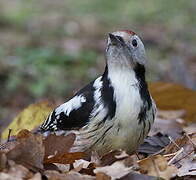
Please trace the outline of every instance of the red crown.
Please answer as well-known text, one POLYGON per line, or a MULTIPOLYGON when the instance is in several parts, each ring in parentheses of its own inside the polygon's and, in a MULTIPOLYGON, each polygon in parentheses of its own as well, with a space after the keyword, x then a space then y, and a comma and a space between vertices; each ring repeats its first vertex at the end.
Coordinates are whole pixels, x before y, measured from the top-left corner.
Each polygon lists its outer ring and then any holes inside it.
POLYGON ((136 33, 130 30, 122 30, 120 31, 125 32, 131 35, 135 35, 136 33))

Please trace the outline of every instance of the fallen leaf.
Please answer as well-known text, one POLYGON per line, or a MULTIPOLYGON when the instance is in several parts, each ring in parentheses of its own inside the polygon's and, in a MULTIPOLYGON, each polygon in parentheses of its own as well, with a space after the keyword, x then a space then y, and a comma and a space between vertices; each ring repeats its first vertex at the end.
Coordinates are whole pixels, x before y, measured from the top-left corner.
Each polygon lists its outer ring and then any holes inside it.
POLYGON ((36 173, 33 177, 28 180, 42 180, 42 177, 40 173, 36 173))
POLYGON ((188 134, 191 134, 196 132, 196 123, 191 123, 193 124, 190 124, 187 126, 182 129, 188 134))
POLYGON ((49 103, 50 102, 44 101, 42 101, 35 104, 30 105, 20 113, 18 115, 4 131, 3 130, 2 137, 4 139, 6 139, 10 128, 12 131, 11 133, 15 135, 16 134, 22 129, 26 129, 31 130, 35 128, 41 124, 47 117, 49 113, 53 110, 54 106, 49 103))
POLYGON ((69 164, 73 163, 75 160, 84 158, 87 155, 83 152, 76 152, 72 153, 66 153, 61 155, 57 155, 46 159, 44 159, 44 164, 53 163, 69 164))
MULTIPOLYGON (((57 164, 59 163, 52 163, 54 164, 51 163, 49 164, 44 164, 44 170, 53 170, 60 171, 60 170, 56 164, 57 164)), ((59 164, 61 165, 62 165, 64 164, 59 164)), ((69 165, 68 163, 67 165, 69 165)))
POLYGON ((0 153, 0 171, 6 168, 7 162, 7 158, 5 154, 6 153, 0 153))
POLYGON ((112 180, 110 179, 112 178, 104 173, 100 172, 96 174, 96 180, 112 180))
POLYGON ((169 179, 175 176, 176 176, 177 172, 177 168, 173 165, 168 166, 166 158, 163 157, 165 156, 157 155, 155 156, 151 156, 147 158, 140 160, 138 163, 140 167, 140 173, 150 175, 148 176, 152 176, 161 177, 165 179, 169 179))
POLYGON ((144 143, 139 146, 138 152, 145 155, 145 156, 147 155, 151 155, 158 152, 162 149, 166 147, 170 142, 170 141, 167 135, 163 135, 162 133, 158 133, 152 136, 148 136, 148 137, 144 139, 144 143))
POLYGON ((149 176, 137 173, 133 172, 131 172, 125 176, 119 179, 122 180, 160 180, 160 178, 158 177, 149 176))
POLYGON ((112 180, 114 179, 118 179, 126 175, 130 172, 132 171, 132 167, 126 167, 124 163, 122 161, 119 161, 115 162, 111 165, 110 166, 96 167, 94 171, 95 174, 99 173, 103 173, 111 177, 112 180))
MULTIPOLYGON (((0 175, 0 179, 3 180, 16 180, 16 177, 11 175, 7 173, 1 172, 0 175)), ((23 179, 18 177, 17 180, 23 180, 23 179)))
MULTIPOLYGON (((165 149, 165 154, 175 153, 176 152, 182 147, 184 147, 184 149, 186 145, 190 145, 190 142, 191 144, 193 143, 189 141, 191 140, 190 139, 196 144, 196 133, 192 133, 192 134, 187 135, 189 136, 185 135, 177 139, 173 142, 170 143, 165 149)), ((194 149, 193 145, 189 146, 191 149, 190 151, 194 149)))
POLYGON ((114 163, 115 161, 124 159, 128 157, 129 155, 124 152, 126 151, 117 150, 113 150, 115 151, 112 151, 106 154, 101 157, 100 162, 101 164, 99 165, 103 166, 110 165, 114 163))
POLYGON ((161 133, 164 135, 168 135, 169 136, 173 138, 171 139, 175 139, 178 138, 182 136, 183 129, 181 124, 178 122, 174 120, 168 119, 166 119, 156 118, 154 123, 149 133, 149 136, 152 136, 160 132, 161 133))
POLYGON ((28 179, 32 177, 32 173, 26 168, 24 166, 13 163, 12 167, 10 167, 10 169, 4 172, 1 172, 0 175, 0 179, 3 180, 17 180, 15 179, 19 180, 28 179))
POLYGON ((191 153, 191 155, 190 153, 188 157, 187 155, 184 159, 183 157, 182 160, 180 160, 179 164, 182 166, 179 168, 178 169, 177 175, 180 177, 189 175, 196 176, 196 161, 194 152, 191 153))
MULTIPOLYGON (((58 169, 59 170, 63 173, 69 172, 70 168, 71 165, 69 164, 62 164, 58 163, 54 163, 52 164, 48 164, 51 165, 55 165, 58 169)), ((49 170, 49 169, 48 168, 48 170, 49 170)), ((51 168, 51 170, 52 170, 52 169, 51 168)), ((53 170, 54 170, 54 169, 53 168, 53 170)), ((57 170, 57 169, 56 168, 56 170, 57 170)))
POLYGON ((149 88, 152 95, 159 109, 168 110, 180 110, 184 109, 186 111, 185 118, 187 121, 192 122, 196 122, 196 108, 195 110, 196 104, 196 91, 186 88, 178 84, 175 84, 163 82, 155 82, 153 83, 149 83, 149 88))
POLYGON ((74 163, 73 164, 74 170, 78 172, 82 169, 84 168, 88 168, 88 166, 89 166, 91 162, 81 159, 77 160, 76 159, 74 163))
POLYGON ((101 163, 101 158, 97 152, 96 151, 92 151, 91 154, 91 158, 90 159, 92 160, 89 160, 93 163, 95 163, 98 167, 101 163))
POLYGON ((79 173, 83 174, 92 175, 90 176, 95 176, 94 170, 95 168, 95 164, 91 163, 87 168, 82 168, 79 172, 79 173))
POLYGON ((76 137, 74 133, 72 133, 65 136, 59 136, 52 134, 51 134, 45 138, 43 144, 44 142, 45 152, 45 159, 48 159, 48 156, 59 156, 68 152, 72 146, 75 140, 75 136, 76 137))
POLYGON ((23 130, 18 134, 26 134, 26 138, 25 136, 21 136, 19 135, 20 138, 17 139, 19 143, 11 150, 6 154, 8 159, 14 160, 15 162, 24 164, 24 163, 28 164, 32 164, 31 165, 39 168, 43 168, 43 164, 44 152, 44 148, 41 135, 37 135, 33 134, 30 132, 27 133, 27 130, 23 130))
POLYGON ((76 137, 74 133, 72 133, 65 136, 59 136, 52 134, 47 137, 46 138, 44 141, 45 151, 44 162, 45 164, 54 163, 69 164, 74 162, 75 160, 80 159, 85 157, 87 155, 83 152, 78 152, 70 153, 69 151, 73 144, 75 140, 75 136, 76 137))
POLYGON ((56 171, 45 171, 45 174, 48 179, 49 180, 95 180, 95 177, 87 175, 83 175, 77 172, 71 171, 69 173, 63 174, 56 171))
POLYGON ((170 157, 169 163, 172 164, 176 165, 177 168, 178 166, 177 175, 179 176, 196 175, 196 161, 195 157, 196 141, 196 133, 192 133, 194 134, 186 135, 186 134, 182 137, 173 142, 169 145, 166 148, 166 155, 169 153, 175 153, 173 157, 171 159, 170 157))

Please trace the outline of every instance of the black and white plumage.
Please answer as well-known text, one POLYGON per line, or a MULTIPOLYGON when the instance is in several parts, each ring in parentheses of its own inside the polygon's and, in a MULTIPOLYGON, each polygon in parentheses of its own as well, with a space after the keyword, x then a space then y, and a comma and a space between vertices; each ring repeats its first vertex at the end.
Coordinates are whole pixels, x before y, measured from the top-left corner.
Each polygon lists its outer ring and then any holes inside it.
POLYGON ((156 108, 155 104, 149 93, 146 81, 145 80, 145 72, 146 58, 144 46, 141 40, 134 32, 125 30, 127 31, 119 31, 109 34, 106 51, 106 66, 103 75, 96 79, 79 91, 69 100, 55 109, 40 127, 41 132, 46 134, 54 132, 57 134, 65 134, 71 132, 76 133, 76 139, 72 151, 78 151, 92 149, 100 153, 105 153, 113 149, 123 149, 129 152, 133 152, 143 141, 150 129, 155 118, 156 108))

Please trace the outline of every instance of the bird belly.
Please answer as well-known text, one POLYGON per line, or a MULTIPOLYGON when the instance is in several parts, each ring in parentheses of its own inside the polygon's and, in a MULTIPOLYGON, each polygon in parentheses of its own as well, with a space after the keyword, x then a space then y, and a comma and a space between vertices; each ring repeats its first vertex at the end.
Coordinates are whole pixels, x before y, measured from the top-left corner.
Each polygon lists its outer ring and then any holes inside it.
POLYGON ((138 115, 139 115, 142 104, 143 103, 140 97, 139 91, 136 86, 131 86, 128 88, 120 88, 116 94, 116 111, 115 115, 112 120, 108 120, 105 124, 106 127, 109 127, 111 123, 113 123, 112 127, 105 135, 101 142, 97 144, 94 148, 94 149, 102 154, 111 150, 117 149, 121 149, 125 150, 130 153, 136 150, 139 144, 141 144, 145 135, 145 133, 143 136, 143 125, 139 124, 138 115))

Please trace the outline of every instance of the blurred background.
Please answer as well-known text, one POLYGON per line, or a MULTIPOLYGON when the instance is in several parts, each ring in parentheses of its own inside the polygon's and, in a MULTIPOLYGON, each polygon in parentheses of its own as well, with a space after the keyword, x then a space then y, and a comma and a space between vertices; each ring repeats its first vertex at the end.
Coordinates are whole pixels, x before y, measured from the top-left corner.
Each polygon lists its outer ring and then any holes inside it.
POLYGON ((83 85, 94 79, 103 72, 105 63, 104 54, 107 33, 121 29, 130 29, 136 32, 143 39, 149 61, 147 76, 148 81, 163 81, 179 83, 191 89, 196 89, 196 0, 190 0, 189 1, 183 0, 174 1, 168 0, 142 0, 138 1, 124 0, 114 0, 110 1, 102 0, 81 0, 83 1, 64 0, 0 0, 0 126, 10 121, 17 113, 28 105, 41 100, 46 99, 52 102, 60 103, 64 101, 83 85))

